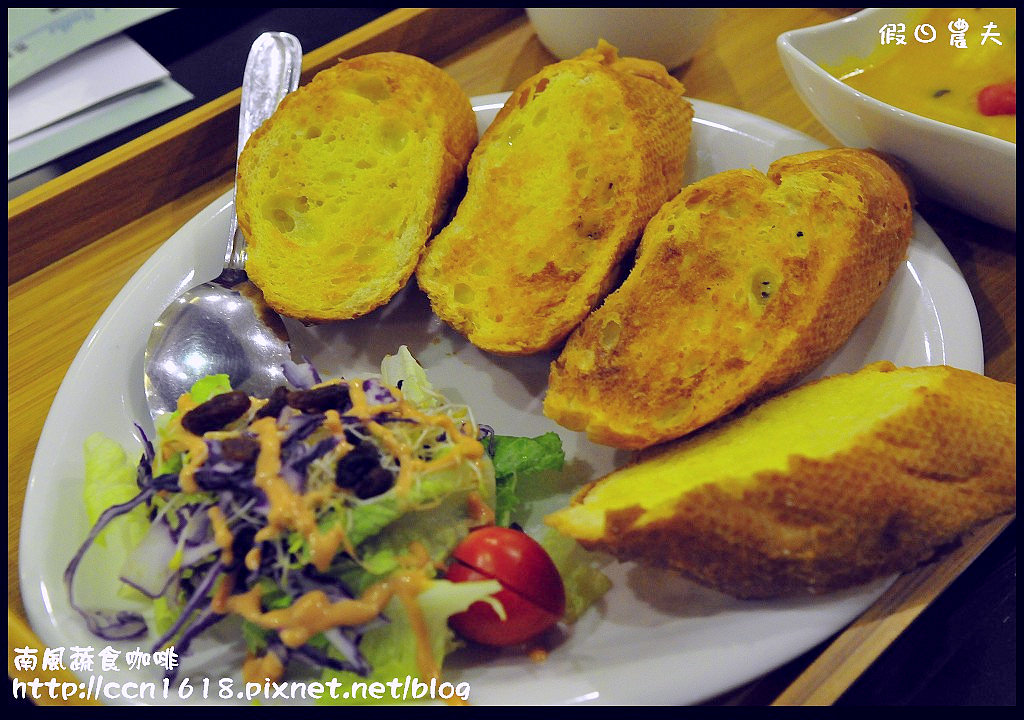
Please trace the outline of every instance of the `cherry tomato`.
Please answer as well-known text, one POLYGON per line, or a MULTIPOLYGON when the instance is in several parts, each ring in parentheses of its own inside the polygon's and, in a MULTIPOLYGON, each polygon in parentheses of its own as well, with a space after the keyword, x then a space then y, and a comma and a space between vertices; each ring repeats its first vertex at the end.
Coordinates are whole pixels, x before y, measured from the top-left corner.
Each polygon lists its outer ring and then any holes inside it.
POLYGON ((491 646, 508 646, 522 643, 555 625, 564 616, 565 606, 564 586, 559 572, 545 550, 525 533, 507 528, 494 526, 475 530, 456 548, 445 578, 454 582, 496 579, 504 588, 493 596, 503 604, 507 617, 503 622, 492 606, 482 601, 476 602, 465 611, 450 618, 450 624, 455 631, 468 640, 491 646))
POLYGON ((984 88, 979 92, 977 100, 979 111, 984 115, 988 116, 1006 114, 1015 114, 1015 81, 1006 83, 990 85, 984 88))

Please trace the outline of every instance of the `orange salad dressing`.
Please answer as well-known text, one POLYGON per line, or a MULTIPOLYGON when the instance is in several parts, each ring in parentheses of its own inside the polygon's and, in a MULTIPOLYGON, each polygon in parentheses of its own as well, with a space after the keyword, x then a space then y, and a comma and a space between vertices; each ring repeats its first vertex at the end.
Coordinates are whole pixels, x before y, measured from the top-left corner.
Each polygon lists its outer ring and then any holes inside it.
MULTIPOLYGON (((214 590, 210 608, 218 614, 236 614, 264 629, 276 631, 285 645, 298 648, 315 635, 334 627, 363 625, 381 613, 392 597, 397 597, 407 611, 416 640, 418 665, 425 678, 440 678, 440 670, 433 658, 428 628, 415 597, 429 585, 429 555, 421 544, 414 543, 401 563, 403 569, 367 589, 359 598, 331 602, 322 591, 311 591, 298 598, 287 608, 262 611, 260 586, 235 594, 229 578, 223 578, 214 590)), ((351 411, 399 461, 400 469, 394 492, 400 496, 409 493, 415 474, 454 466, 464 460, 479 462, 485 451, 475 436, 468 435, 447 415, 426 415, 406 402, 395 389, 396 402, 370 407, 359 381, 349 383, 353 406, 351 411), (442 428, 454 444, 446 455, 427 462, 414 456, 414 449, 372 417, 384 411, 442 428)), ((330 500, 334 488, 296 492, 281 475, 281 441, 275 417, 264 417, 247 426, 260 442, 253 482, 268 497, 268 524, 254 535, 256 543, 278 537, 283 531, 299 531, 307 540, 312 564, 320 571, 326 570, 342 546, 354 559, 356 555, 339 523, 323 531, 316 524, 316 510, 330 500)), ((208 458, 204 439, 181 428, 180 417, 196 405, 185 395, 179 401, 180 416, 169 429, 167 447, 169 451, 187 451, 179 483, 184 491, 198 491, 193 474, 208 458)), ((285 671, 281 662, 271 652, 264 656, 248 658, 242 671, 247 681, 279 680, 285 671)), ((231 563, 233 537, 221 510, 215 507, 208 510, 223 562, 231 563)), ((343 422, 337 411, 328 410, 323 426, 338 438, 342 454, 353 448, 345 439, 343 422)), ((493 511, 474 492, 470 510, 474 517, 493 517, 493 511)), ((257 569, 261 558, 256 546, 243 558, 248 569, 257 569)))
POLYGON ((244 682, 261 684, 266 681, 277 682, 283 677, 285 668, 279 657, 272 652, 268 652, 261 656, 249 655, 243 663, 242 673, 244 682))
POLYGON ((200 489, 194 479, 195 472, 206 461, 208 454, 208 449, 202 438, 189 432, 182 427, 181 422, 185 414, 197 405, 187 393, 179 397, 176 408, 177 416, 172 418, 166 430, 167 440, 161 447, 162 460, 166 461, 177 452, 186 452, 184 462, 179 474, 179 484, 183 492, 196 492, 200 489))
POLYGON ((431 472, 455 466, 465 459, 477 461, 484 455, 483 445, 474 437, 463 432, 449 416, 441 414, 431 415, 423 413, 404 400, 398 390, 393 393, 399 398, 396 402, 383 405, 375 405, 371 411, 360 381, 354 379, 350 384, 350 395, 353 405, 351 413, 362 420, 378 440, 398 459, 400 470, 394 489, 399 496, 406 495, 410 490, 414 476, 418 473, 431 472), (391 430, 372 420, 373 414, 382 412, 396 412, 402 417, 414 420, 422 424, 440 426, 454 443, 450 452, 439 458, 427 461, 415 457, 410 446, 400 441, 391 430))
POLYGON ((208 513, 214 533, 214 539, 221 548, 221 560, 225 565, 229 565, 233 560, 233 535, 230 531, 228 524, 222 510, 218 506, 209 508, 208 513))
MULTIPOLYGON (((414 569, 397 572, 386 580, 372 585, 358 598, 330 601, 322 590, 309 591, 298 598, 287 608, 263 611, 261 607, 261 590, 258 585, 243 593, 231 594, 225 583, 217 589, 212 606, 215 612, 223 614, 233 613, 262 628, 276 631, 282 642, 289 647, 300 647, 317 634, 331 628, 362 625, 380 615, 392 597, 398 596, 408 614, 417 645, 417 660, 421 673, 427 678, 440 678, 440 670, 433 658, 428 628, 415 597, 427 587, 429 579, 423 571, 414 569)), ((266 665, 254 663, 250 669, 257 673, 256 682, 263 679, 262 673, 270 671, 266 665)), ((283 671, 283 665, 275 675, 266 675, 270 680, 278 681, 283 671)))

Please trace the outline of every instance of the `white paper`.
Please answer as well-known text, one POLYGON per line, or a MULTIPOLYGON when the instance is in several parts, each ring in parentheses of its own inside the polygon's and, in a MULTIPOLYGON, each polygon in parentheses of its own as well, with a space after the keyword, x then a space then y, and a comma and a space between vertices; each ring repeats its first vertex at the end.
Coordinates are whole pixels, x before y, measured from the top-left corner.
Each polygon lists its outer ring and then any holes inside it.
POLYGON ((115 97, 168 78, 170 73, 139 45, 125 35, 119 35, 79 51, 10 89, 8 95, 8 142, 19 138, 115 97))
POLYGON ((131 125, 192 99, 194 95, 168 77, 156 83, 93 107, 8 143, 8 180, 28 172, 90 143, 117 132, 131 125))
POLYGON ((56 62, 83 48, 144 21, 172 10, 172 8, 8 8, 8 89, 56 62))

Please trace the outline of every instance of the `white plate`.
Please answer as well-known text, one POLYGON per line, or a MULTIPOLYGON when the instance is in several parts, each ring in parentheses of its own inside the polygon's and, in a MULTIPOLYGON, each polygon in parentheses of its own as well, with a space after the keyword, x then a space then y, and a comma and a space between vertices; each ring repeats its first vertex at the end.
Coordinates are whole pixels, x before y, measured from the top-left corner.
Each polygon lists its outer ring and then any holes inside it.
MULTIPOLYGON (((617 563, 609 568, 615 587, 552 650, 546 663, 535 663, 520 654, 459 652, 447 667, 451 677, 471 682, 471 702, 486 704, 560 703, 677 704, 701 702, 767 672, 830 637, 867 608, 888 584, 887 580, 825 597, 769 602, 741 602, 697 586, 672 574, 617 563)), ((83 439, 100 430, 129 447, 137 447, 132 423, 149 424, 142 379, 143 351, 151 325, 167 302, 184 288, 218 274, 231 203, 227 194, 192 219, 151 257, 114 300, 80 350, 56 396, 38 446, 27 489, 20 546, 21 590, 32 626, 48 647, 91 646, 98 650, 108 643, 90 635, 68 604, 61 573, 88 530, 81 501, 83 439)), ((555 429, 562 438, 571 470, 557 495, 530 502, 532 521, 562 504, 575 484, 597 477, 623 461, 625 456, 594 444, 542 417, 541 406, 551 354, 511 360, 481 353, 433 316, 422 293, 412 285, 386 307, 359 320, 311 329, 290 325, 297 343, 324 372, 350 376, 376 370, 383 355, 406 343, 440 389, 472 405, 476 418, 505 434, 535 435, 555 429)), ((971 294, 949 253, 931 229, 918 217, 910 253, 880 301, 843 349, 814 375, 854 370, 879 358, 907 365, 947 364, 983 372, 980 326, 971 294)), ((763 170, 777 157, 821 147, 820 143, 793 130, 745 112, 695 100, 696 117, 687 177, 691 181, 730 168, 754 166, 763 170)), ((240 665, 203 654, 204 660, 186 660, 180 674, 195 681, 206 671, 215 683, 240 665)), ((475 98, 480 125, 488 125, 507 94, 475 98)), ((123 668, 112 680, 156 679, 156 671, 133 673, 123 668)))

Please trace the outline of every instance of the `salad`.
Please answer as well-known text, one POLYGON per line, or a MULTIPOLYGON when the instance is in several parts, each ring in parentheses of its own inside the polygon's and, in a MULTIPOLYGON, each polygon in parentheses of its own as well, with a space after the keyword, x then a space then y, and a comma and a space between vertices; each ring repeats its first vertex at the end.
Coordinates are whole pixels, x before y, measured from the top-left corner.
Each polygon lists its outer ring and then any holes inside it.
POLYGON ((467 640, 500 646, 524 643, 561 620, 572 621, 609 587, 606 579, 576 544, 551 532, 538 543, 516 528, 517 481, 532 474, 561 469, 564 457, 555 432, 533 438, 504 437, 475 421, 468 407, 450 402, 434 388, 405 346, 382 362, 380 376, 323 382, 310 365, 286 367, 289 384, 262 400, 231 389, 226 375, 199 381, 158 424, 155 444, 142 433, 143 455, 135 464, 115 442, 97 434, 87 439, 84 502, 93 527, 64 573, 70 603, 94 634, 107 640, 150 639, 153 652, 172 646, 184 664, 196 639, 229 617, 237 624, 248 653, 241 672, 246 682, 278 681, 295 669, 347 681, 403 677, 440 678, 445 656, 467 640), (83 600, 79 575, 96 576, 119 589, 83 600))

